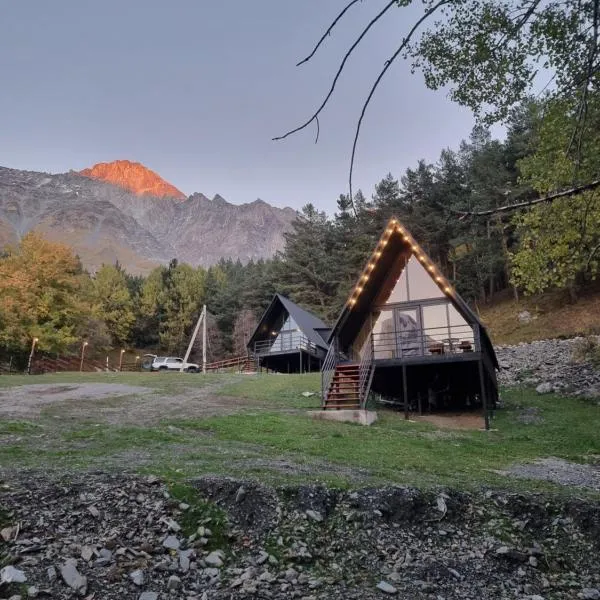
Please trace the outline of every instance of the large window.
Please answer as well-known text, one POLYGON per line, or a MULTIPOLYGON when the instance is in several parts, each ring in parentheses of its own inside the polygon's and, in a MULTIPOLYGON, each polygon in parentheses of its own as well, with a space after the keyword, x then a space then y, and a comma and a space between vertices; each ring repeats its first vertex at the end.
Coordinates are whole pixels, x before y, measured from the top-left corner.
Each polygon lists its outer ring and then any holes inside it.
POLYGON ((281 319, 283 322, 279 330, 273 330, 274 341, 270 349, 271 352, 279 352, 291 350, 301 347, 303 337, 302 333, 295 322, 290 316, 286 314, 281 319))
POLYGON ((436 298, 446 298, 443 293, 427 271, 416 258, 412 255, 402 272, 387 301, 388 304, 394 303, 415 301, 436 298))
POLYGON ((376 359, 386 359, 461 351, 466 348, 472 349, 474 345, 474 333, 471 327, 449 300, 445 299, 438 302, 432 301, 418 305, 407 303, 383 308, 373 315, 373 340, 376 359))

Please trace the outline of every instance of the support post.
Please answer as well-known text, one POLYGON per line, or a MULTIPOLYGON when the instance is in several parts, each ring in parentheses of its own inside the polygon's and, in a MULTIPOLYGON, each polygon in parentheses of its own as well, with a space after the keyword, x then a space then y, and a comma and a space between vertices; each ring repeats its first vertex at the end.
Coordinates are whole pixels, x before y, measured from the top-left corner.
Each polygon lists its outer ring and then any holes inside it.
POLYGON ((482 400, 484 416, 485 425, 485 429, 488 430, 490 429, 487 392, 486 386, 484 369, 483 360, 478 361, 479 368, 480 388, 482 400))
POLYGON ((204 304, 202 313, 203 315, 203 320, 202 343, 202 372, 206 374, 207 356, 207 308, 204 304))
POLYGON ((38 337, 34 337, 32 341, 31 351, 30 351, 27 368, 27 373, 31 375, 31 372, 32 362, 35 350, 36 345, 38 341, 38 337))
POLYGON ((191 353, 192 349, 200 328, 200 324, 204 324, 203 329, 203 373, 206 369, 206 305, 204 305, 187 348, 181 369, 179 370, 183 373, 184 366, 187 362, 191 353))
POLYGON ((406 366, 404 363, 402 366, 403 390, 405 420, 409 420, 408 394, 407 375, 407 371, 406 366))
MULTIPOLYGON (((82 344, 80 362, 80 372, 84 371, 83 370, 83 366, 85 354, 86 347, 88 346, 88 342, 84 341, 82 344)), ((121 356, 122 358, 122 353, 121 356)))
POLYGON ((299 350, 299 361, 300 373, 301 375, 303 371, 302 356, 302 352, 303 351, 299 350))

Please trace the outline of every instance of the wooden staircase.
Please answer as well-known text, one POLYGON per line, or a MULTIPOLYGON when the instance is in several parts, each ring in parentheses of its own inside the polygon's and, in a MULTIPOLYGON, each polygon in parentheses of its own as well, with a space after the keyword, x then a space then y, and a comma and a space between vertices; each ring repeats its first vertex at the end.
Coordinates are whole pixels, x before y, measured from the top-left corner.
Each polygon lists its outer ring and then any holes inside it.
POLYGON ((355 410, 360 408, 361 401, 360 394, 360 365, 357 363, 345 363, 337 365, 327 393, 325 402, 323 408, 326 410, 355 410))

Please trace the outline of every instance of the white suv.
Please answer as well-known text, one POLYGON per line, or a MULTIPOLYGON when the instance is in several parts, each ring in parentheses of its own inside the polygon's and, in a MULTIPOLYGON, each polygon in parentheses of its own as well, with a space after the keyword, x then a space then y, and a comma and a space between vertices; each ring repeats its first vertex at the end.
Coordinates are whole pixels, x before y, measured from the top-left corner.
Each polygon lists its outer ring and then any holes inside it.
POLYGON ((184 362, 182 358, 172 357, 164 357, 156 356, 152 362, 151 369, 153 371, 182 371, 196 373, 200 373, 200 368, 198 364, 192 363, 184 362))

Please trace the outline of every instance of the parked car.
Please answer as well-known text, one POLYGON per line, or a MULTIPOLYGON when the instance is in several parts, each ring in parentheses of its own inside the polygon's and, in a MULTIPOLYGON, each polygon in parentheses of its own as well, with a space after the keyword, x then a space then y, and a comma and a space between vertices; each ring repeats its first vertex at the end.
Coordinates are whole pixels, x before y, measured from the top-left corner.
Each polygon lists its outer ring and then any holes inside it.
POLYGON ((151 369, 153 371, 181 371, 182 369, 186 372, 199 373, 201 369, 198 364, 186 362, 181 358, 175 357, 165 357, 158 356, 153 359, 151 369))

